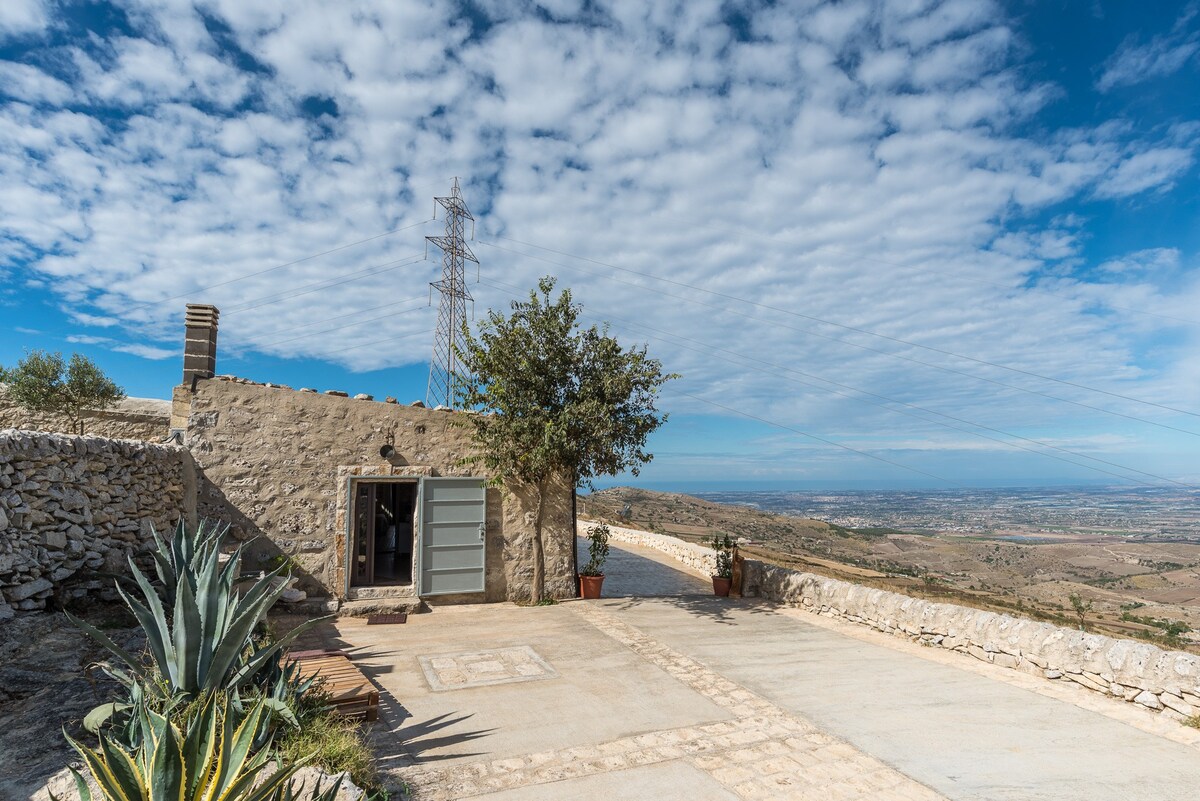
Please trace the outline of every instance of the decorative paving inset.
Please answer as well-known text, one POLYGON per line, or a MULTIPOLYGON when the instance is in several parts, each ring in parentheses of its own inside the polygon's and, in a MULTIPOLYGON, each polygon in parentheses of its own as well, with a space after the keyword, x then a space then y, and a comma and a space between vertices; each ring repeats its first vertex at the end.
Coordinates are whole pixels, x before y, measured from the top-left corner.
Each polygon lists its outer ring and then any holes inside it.
POLYGON ((509 683, 549 679, 559 675, 529 646, 519 646, 499 649, 424 656, 418 658, 430 687, 435 691, 444 691, 509 683))

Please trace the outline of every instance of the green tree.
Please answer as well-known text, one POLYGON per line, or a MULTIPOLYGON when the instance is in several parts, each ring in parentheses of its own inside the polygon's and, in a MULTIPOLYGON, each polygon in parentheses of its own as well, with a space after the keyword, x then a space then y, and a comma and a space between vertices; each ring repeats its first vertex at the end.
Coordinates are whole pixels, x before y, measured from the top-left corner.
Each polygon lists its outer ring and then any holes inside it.
POLYGON ((573 487, 590 486, 593 478, 630 470, 634 476, 653 455, 645 451, 646 438, 666 421, 667 415, 658 413, 655 404, 660 386, 677 375, 663 374, 661 362, 648 356, 645 347, 625 349, 602 327, 580 328, 578 320, 581 310, 565 289, 553 300, 554 278, 544 277, 526 300, 512 302, 510 316, 491 309, 474 337, 464 322, 464 349, 458 352, 464 371, 458 394, 463 407, 480 412, 469 417, 481 453, 471 460, 482 464, 492 473, 494 484, 516 483, 535 492, 531 601, 538 604, 544 596, 545 566, 543 531, 546 491, 555 478, 570 480, 573 487))
POLYGON ((1086 615, 1093 609, 1093 600, 1084 601, 1080 595, 1076 593, 1071 593, 1068 599, 1078 619, 1080 631, 1086 631, 1086 615))
POLYGON ((0 367, 0 383, 7 384, 8 395, 20 406, 31 412, 62 415, 70 420, 79 434, 85 433, 82 413, 85 409, 104 410, 125 398, 124 390, 110 379, 87 357, 74 352, 68 363, 60 353, 49 353, 39 350, 33 350, 13 368, 0 367))

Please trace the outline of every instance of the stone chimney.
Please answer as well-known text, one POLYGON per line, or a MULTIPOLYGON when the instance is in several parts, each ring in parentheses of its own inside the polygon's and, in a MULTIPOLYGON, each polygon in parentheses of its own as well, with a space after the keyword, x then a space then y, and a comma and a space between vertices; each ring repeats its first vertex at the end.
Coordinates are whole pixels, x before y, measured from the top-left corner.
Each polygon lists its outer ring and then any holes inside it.
POLYGON ((188 304, 186 308, 186 327, 182 385, 192 387, 195 378, 211 378, 215 375, 217 334, 219 313, 217 308, 210 305, 188 304))
POLYGON ((201 378, 212 378, 215 374, 217 333, 219 313, 217 308, 210 305, 188 304, 186 308, 185 329, 185 341, 182 384, 173 391, 169 440, 184 445, 191 404, 191 396, 195 386, 195 380, 201 378))

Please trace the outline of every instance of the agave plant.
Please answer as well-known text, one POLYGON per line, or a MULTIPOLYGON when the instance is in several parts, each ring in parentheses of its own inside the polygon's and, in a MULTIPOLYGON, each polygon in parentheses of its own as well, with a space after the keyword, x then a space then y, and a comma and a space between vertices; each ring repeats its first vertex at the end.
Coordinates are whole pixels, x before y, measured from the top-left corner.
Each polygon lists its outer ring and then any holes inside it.
POLYGON ((167 543, 152 526, 151 531, 156 547, 152 554, 156 573, 162 585, 162 598, 167 603, 172 603, 177 596, 177 584, 181 576, 197 572, 196 565, 211 555, 211 551, 218 551, 230 527, 228 523, 206 519, 200 520, 195 532, 189 532, 183 519, 177 523, 175 534, 167 543))
MULTIPOLYGON (((104 801, 294 801, 297 797, 291 778, 302 764, 280 765, 265 778, 259 775, 269 760, 269 748, 255 749, 252 745, 267 710, 261 699, 242 715, 227 694, 217 692, 204 694, 198 710, 187 717, 183 730, 163 714, 141 707, 133 722, 141 731, 138 747, 128 748, 109 733, 100 733, 98 748, 92 749, 67 736, 94 778, 104 801)), ((340 787, 340 779, 323 791, 313 789, 309 801, 333 801, 340 787)), ((80 801, 93 801, 93 794, 81 774, 71 768, 80 801)))
POLYGON ((224 566, 220 565, 220 547, 224 530, 203 525, 188 533, 182 523, 169 547, 155 535, 160 547, 155 564, 168 594, 169 610, 144 574, 129 560, 130 569, 142 597, 134 598, 118 585, 118 591, 146 633, 149 664, 120 648, 101 631, 68 614, 73 622, 123 663, 123 668, 109 672, 129 688, 137 683, 145 694, 191 702, 207 691, 244 689, 263 669, 279 658, 282 649, 299 635, 326 618, 312 619, 298 626, 276 641, 260 645, 252 641, 253 628, 286 589, 286 582, 273 581, 284 570, 284 566, 258 579, 241 597, 233 588, 239 569, 243 545, 238 548, 224 566))

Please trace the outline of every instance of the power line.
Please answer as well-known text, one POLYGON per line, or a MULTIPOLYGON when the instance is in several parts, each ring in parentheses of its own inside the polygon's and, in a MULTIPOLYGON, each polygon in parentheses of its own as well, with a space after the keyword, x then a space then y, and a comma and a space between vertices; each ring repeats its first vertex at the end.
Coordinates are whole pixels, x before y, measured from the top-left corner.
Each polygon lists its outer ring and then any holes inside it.
POLYGON ((414 336, 427 334, 428 330, 422 330, 364 343, 357 344, 334 352, 331 356, 336 356, 365 347, 381 344, 389 343, 414 336))
POLYGON ((395 301, 390 301, 386 303, 363 309, 357 309, 351 312, 333 317, 310 321, 302 324, 272 330, 264 333, 269 334, 282 334, 316 325, 356 316, 369 312, 416 300, 425 299, 423 295, 417 297, 395 301))
POLYGON ((155 301, 146 303, 127 309, 126 313, 138 311, 172 301, 193 296, 206 291, 236 283, 254 277, 279 270, 393 235, 431 222, 434 218, 429 218, 413 224, 395 229, 285 263, 242 275, 232 279, 192 290, 155 301))
MULTIPOLYGON (((757 362, 769 368, 806 376, 830 384, 948 419, 1082 458, 1194 490, 1192 485, 1084 454, 912 404, 831 380, 809 373, 738 353, 646 325, 606 315, 634 328, 646 330, 702 347, 689 347, 672 341, 675 346, 708 356, 717 353, 727 353, 739 359, 757 362)), ((1014 448, 1122 479, 1150 486, 1160 486, 1088 464, 1057 456, 974 431, 917 415, 794 378, 784 378, 789 381, 907 416, 1014 448)), ((506 288, 519 292, 519 288, 493 281, 482 282, 500 289, 506 288)), ((746 368, 768 375, 767 369, 748 367, 746 368)), ((728 363, 741 364, 733 359, 724 358, 728 363)), ((595 314, 584 315, 603 320, 595 314)))
MULTIPOLYGON (((929 409, 780 365, 701 343, 706 349, 688 347, 675 342, 676 347, 683 347, 706 356, 715 351, 729 353, 741 359, 758 362, 770 368, 812 377, 817 380, 924 412, 942 417, 1043 447, 1104 464, 1190 489, 1196 489, 1193 485, 1078 452, 929 409)), ((789 381, 907 416, 1014 448, 1125 480, 1130 480, 1149 486, 1160 486, 1144 481, 1081 462, 1057 456, 968 429, 918 415, 805 381, 784 377, 789 381)), ((658 330, 641 324, 622 321, 627 325, 652 331, 658 330)), ((688 341, 695 341, 662 331, 667 336, 688 341)), ((765 369, 756 369, 759 373, 768 374, 765 369)), ((738 363, 731 359, 724 359, 730 363, 738 363)))
MULTIPOLYGON (((350 324, 308 333, 297 336, 260 345, 253 345, 257 349, 261 349, 275 346, 314 336, 341 331, 369 323, 387 319, 391 319, 402 315, 421 310, 427 307, 416 307, 408 309, 358 321, 350 324)), ((401 301, 397 303, 409 302, 413 300, 420 300, 424 298, 415 298, 408 301, 401 301)))
MULTIPOLYGON (((798 328, 781 323, 772 323, 777 327, 841 344, 948 373, 999 386, 1016 391, 1049 399, 1117 417, 1200 438, 1200 433, 1144 418, 1065 398, 1040 391, 928 362, 805 329, 798 328)), ((759 318, 747 313, 654 288, 590 271, 575 265, 566 264, 533 254, 524 253, 480 240, 482 244, 500 250, 591 275, 597 275, 607 280, 707 308, 752 320, 758 322, 759 318)))
MULTIPOLYGON (((1181 409, 1049 376, 1042 375, 1034 372, 977 358, 844 324, 724 293, 667 278, 661 277, 593 259, 542 246, 498 234, 497 238, 567 257, 580 260, 711 295, 717 297, 792 316, 905 345, 1040 379, 1161 409, 1200 418, 1200 413, 1181 409)), ((481 240, 482 244, 504 250, 496 245, 481 240)), ((528 256, 532 254, 518 254, 528 256)))
MULTIPOLYGON (((872 262, 902 269, 910 270, 941 278, 953 278, 1010 291, 1013 287, 998 283, 977 278, 960 273, 945 272, 929 268, 885 260, 877 257, 862 255, 848 256, 853 262, 862 261, 872 262)), ((1110 308, 1163 319, 1194 326, 1200 326, 1200 321, 1119 305, 1105 301, 1104 304, 1110 308)), ((702 227, 721 226, 741 237, 750 236, 756 239, 770 239, 778 242, 782 238, 776 234, 758 234, 720 220, 707 222, 702 227)), ((660 216, 695 224, 695 220, 659 211, 660 216)), ((1099 284, 1085 284, 1080 281, 1080 286, 1104 286, 1099 284)))
POLYGON ((251 301, 249 305, 238 306, 222 314, 229 316, 260 308, 317 291, 342 285, 377 275, 423 260, 423 254, 415 254, 394 261, 372 266, 337 280, 322 281, 310 284, 301 285, 301 291, 288 290, 270 295, 261 296, 251 301))
POLYGON ((684 392, 679 392, 684 396, 758 422, 795 433, 810 439, 906 470, 920 474, 954 486, 966 487, 960 483, 932 473, 830 440, 809 433, 796 428, 749 413, 726 405, 684 392))

